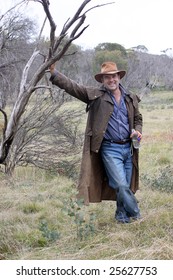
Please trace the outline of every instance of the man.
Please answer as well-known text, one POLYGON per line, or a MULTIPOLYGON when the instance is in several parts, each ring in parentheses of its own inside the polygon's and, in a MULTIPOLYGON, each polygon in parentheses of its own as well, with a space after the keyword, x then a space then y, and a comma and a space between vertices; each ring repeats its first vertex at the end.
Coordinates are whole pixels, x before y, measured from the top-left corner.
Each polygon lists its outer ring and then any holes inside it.
POLYGON ((71 95, 87 104, 86 110, 88 114, 81 167, 78 189, 79 192, 78 197, 83 198, 86 205, 90 202, 99 202, 103 200, 117 200, 117 208, 115 213, 115 217, 118 222, 129 223, 132 219, 136 219, 140 218, 140 211, 134 194, 137 190, 139 185, 138 155, 139 151, 132 146, 131 141, 132 136, 131 132, 134 128, 140 142, 142 135, 142 116, 139 111, 138 106, 139 98, 135 95, 130 93, 121 85, 120 81, 126 73, 124 70, 118 70, 116 63, 112 62, 106 62, 101 65, 101 72, 95 75, 97 82, 101 83, 101 87, 87 87, 76 83, 57 71, 53 64, 50 68, 52 83, 63 89, 71 95))

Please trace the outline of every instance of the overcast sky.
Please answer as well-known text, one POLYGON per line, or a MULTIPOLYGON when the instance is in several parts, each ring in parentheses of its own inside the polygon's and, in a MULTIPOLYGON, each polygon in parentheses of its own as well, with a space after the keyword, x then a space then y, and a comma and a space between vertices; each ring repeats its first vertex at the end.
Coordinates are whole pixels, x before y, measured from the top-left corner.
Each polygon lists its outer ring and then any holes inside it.
MULTIPOLYGON (((173 37, 172 33, 173 21, 173 0, 92 0, 90 4, 87 5, 87 8, 100 4, 115 2, 113 4, 94 9, 87 14, 86 24, 90 24, 90 25, 75 43, 85 48, 92 48, 101 43, 105 42, 118 43, 122 45, 126 48, 134 47, 139 45, 143 45, 152 53, 161 54, 159 52, 168 48, 173 48, 173 37)), ((84 0, 50 0, 50 9, 57 26, 57 36, 65 21, 70 17, 72 17, 77 9, 84 0)), ((44 14, 41 4, 32 2, 29 7, 33 18, 37 19, 41 25, 44 18, 44 14)), ((7 0, 1 1, 0 9, 4 11, 6 9, 14 3, 21 1, 19 0, 7 0)), ((44 33, 48 35, 49 27, 47 27, 44 33)))

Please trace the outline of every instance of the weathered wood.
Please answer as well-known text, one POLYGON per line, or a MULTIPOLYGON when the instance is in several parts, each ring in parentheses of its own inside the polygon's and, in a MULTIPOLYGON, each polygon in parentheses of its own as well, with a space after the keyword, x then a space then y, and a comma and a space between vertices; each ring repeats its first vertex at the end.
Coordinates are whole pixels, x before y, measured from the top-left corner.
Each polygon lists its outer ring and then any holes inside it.
MULTIPOLYGON (((21 116, 22 116, 32 94, 38 87, 39 82, 45 74, 46 70, 50 67, 50 65, 61 59, 65 54, 73 41, 80 37, 89 25, 82 27, 84 23, 86 18, 86 14, 92 9, 100 7, 105 5, 112 4, 113 2, 105 4, 95 6, 85 11, 84 9, 88 3, 93 0, 85 0, 80 6, 72 18, 65 23, 62 30, 57 38, 55 37, 56 25, 53 19, 49 9, 50 4, 48 0, 35 0, 35 2, 41 3, 47 18, 50 24, 50 43, 47 56, 44 60, 42 64, 37 70, 34 74, 32 78, 28 82, 28 73, 30 69, 32 64, 36 58, 40 53, 36 47, 31 57, 24 68, 21 80, 19 93, 8 122, 7 121, 7 117, 5 112, 1 108, 0 110, 3 114, 5 123, 4 128, 3 135, 0 147, 0 163, 4 164, 17 130, 21 116), (59 48, 62 41, 66 37, 65 43, 59 48), (70 36, 67 36, 68 32, 72 28, 70 36)), ((26 2, 30 2, 27 0, 23 0, 18 4, 26 2)), ((38 36, 41 37, 41 34, 38 36)))

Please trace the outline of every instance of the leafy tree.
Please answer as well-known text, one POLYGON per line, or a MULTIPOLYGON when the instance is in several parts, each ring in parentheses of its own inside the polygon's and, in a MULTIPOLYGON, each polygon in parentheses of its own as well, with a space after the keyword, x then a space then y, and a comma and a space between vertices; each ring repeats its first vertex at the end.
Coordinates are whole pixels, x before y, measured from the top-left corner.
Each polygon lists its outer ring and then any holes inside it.
POLYGON ((97 45, 95 49, 96 53, 98 51, 108 50, 106 51, 116 51, 114 50, 120 51, 123 56, 126 56, 126 49, 121 45, 117 43, 100 43, 99 45, 98 43, 98 47, 97 45))
POLYGON ((99 44, 95 49, 95 55, 93 63, 93 68, 95 73, 99 72, 100 70, 100 65, 105 61, 112 61, 116 62, 118 68, 121 69, 127 69, 127 55, 126 51, 124 47, 118 44, 114 43, 101 43, 103 44, 99 44))
POLYGON ((148 51, 147 47, 143 45, 138 45, 138 46, 131 48, 134 50, 138 52, 142 52, 147 53, 148 51))

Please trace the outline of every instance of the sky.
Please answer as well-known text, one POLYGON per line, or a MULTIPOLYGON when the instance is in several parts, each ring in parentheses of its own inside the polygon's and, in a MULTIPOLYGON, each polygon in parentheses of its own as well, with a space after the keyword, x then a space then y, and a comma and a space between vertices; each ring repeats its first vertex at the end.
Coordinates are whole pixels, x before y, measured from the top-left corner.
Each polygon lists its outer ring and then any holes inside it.
MULTIPOLYGON (((161 54, 161 51, 169 48, 173 50, 173 37, 172 33, 173 21, 173 0, 92 0, 86 7, 87 9, 93 6, 113 2, 113 4, 108 5, 93 9, 87 15, 85 26, 89 24, 89 26, 81 36, 74 43, 82 46, 84 49, 89 48, 93 48, 100 43, 108 42, 111 43, 118 43, 127 48, 135 47, 139 45, 143 45, 148 49, 149 53, 156 54, 161 54)), ((55 22, 57 26, 56 35, 58 35, 67 19, 71 18, 84 0, 50 0, 50 10, 55 22)), ((41 4, 31 1, 28 7, 24 12, 27 13, 41 25, 44 19, 45 15, 41 4)), ((5 11, 15 3, 21 2, 21 0, 6 0, 2 2, 1 0, 0 11, 5 11)), ((49 37, 49 25, 47 24, 43 34, 49 37)))

